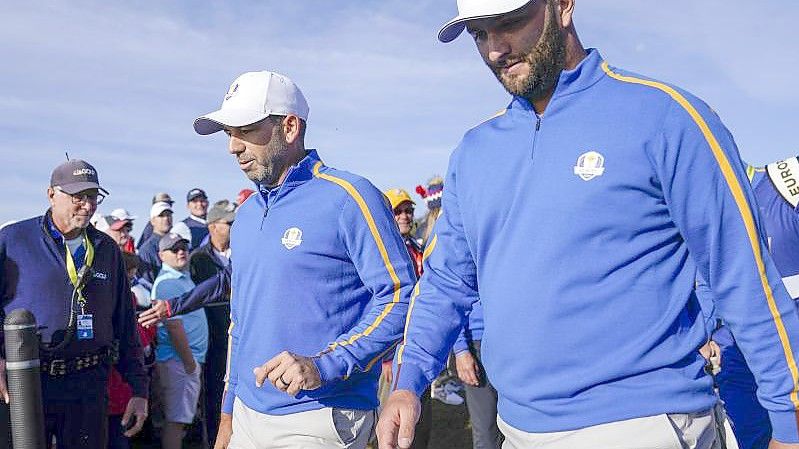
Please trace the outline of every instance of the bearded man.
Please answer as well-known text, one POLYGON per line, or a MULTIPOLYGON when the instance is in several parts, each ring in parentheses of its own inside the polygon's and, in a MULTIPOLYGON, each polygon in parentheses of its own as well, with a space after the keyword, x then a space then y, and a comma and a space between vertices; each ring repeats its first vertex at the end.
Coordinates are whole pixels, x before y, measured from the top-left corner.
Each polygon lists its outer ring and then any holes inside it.
POLYGON ((712 410, 718 400, 698 349, 707 337, 695 290, 696 274, 709 283, 718 312, 732 330, 758 384, 758 395, 773 425, 771 448, 799 448, 796 350, 799 345, 799 316, 759 233, 760 220, 752 207, 755 201, 733 139, 716 114, 700 100, 683 90, 609 66, 596 50, 582 47, 573 23, 574 0, 458 0, 459 15, 443 27, 438 38, 447 43, 467 29, 484 61, 513 98, 507 108, 468 132, 451 156, 438 220, 425 253, 424 271, 409 309, 404 340, 395 355, 394 390, 382 411, 377 431, 381 449, 409 447, 420 406, 418 396, 440 370, 472 304, 479 299, 484 309, 483 364, 498 394, 498 425, 505 437, 504 448, 580 449, 585 448, 719 448, 712 410))

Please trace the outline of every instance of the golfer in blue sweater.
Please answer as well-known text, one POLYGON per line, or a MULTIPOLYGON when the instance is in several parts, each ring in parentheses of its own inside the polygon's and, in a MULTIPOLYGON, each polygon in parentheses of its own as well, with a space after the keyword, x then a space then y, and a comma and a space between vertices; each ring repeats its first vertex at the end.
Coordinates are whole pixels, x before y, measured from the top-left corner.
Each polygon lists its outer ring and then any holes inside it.
POLYGON ((733 139, 715 112, 699 99, 678 88, 610 66, 596 50, 582 47, 573 22, 575 0, 458 0, 459 15, 443 27, 438 38, 447 43, 467 28, 486 64, 513 97, 507 108, 468 132, 451 156, 443 197, 443 213, 435 225, 422 276, 410 308, 404 339, 395 356, 395 389, 384 407, 377 432, 381 448, 409 447, 419 407, 418 394, 437 375, 472 303, 480 299, 484 311, 483 364, 498 394, 498 426, 505 436, 504 448, 590 449, 611 448, 718 448, 712 409, 718 400, 698 349, 708 338, 695 292, 697 274, 709 283, 719 314, 730 328, 758 383, 758 395, 773 425, 771 448, 799 448, 796 350, 799 346, 799 316, 766 249, 751 190, 733 139))

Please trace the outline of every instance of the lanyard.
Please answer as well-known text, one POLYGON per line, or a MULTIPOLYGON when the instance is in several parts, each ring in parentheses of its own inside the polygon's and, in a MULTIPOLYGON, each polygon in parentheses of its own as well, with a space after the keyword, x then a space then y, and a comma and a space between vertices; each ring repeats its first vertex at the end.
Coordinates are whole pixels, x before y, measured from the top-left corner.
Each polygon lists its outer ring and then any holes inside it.
MULTIPOLYGON (((66 252, 66 260, 67 272, 71 282, 76 289, 78 294, 78 300, 81 309, 81 313, 85 313, 86 300, 82 292, 84 281, 78 277, 78 272, 71 251, 65 242, 66 252)), ((83 243, 86 249, 83 267, 84 269, 83 274, 92 266, 94 259, 94 249, 85 231, 83 233, 83 243)))

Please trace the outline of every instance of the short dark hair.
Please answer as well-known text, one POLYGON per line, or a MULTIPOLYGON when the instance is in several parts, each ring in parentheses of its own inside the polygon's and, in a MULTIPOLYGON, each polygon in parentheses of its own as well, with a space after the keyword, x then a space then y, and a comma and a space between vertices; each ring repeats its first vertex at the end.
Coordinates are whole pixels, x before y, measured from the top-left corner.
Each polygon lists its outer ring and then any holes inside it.
POLYGON ((133 269, 137 269, 140 265, 140 258, 135 254, 130 253, 126 252, 122 252, 122 256, 125 267, 125 270, 128 271, 133 269))

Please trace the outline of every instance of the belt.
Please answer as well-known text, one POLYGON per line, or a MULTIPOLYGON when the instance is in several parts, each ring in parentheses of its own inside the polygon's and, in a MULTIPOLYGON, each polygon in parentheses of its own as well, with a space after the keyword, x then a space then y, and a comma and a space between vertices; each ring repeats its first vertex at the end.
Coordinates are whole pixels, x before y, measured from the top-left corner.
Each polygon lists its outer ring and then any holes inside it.
POLYGON ((112 365, 116 363, 118 359, 118 350, 114 347, 104 347, 98 350, 67 359, 58 359, 42 360, 41 367, 41 372, 53 377, 59 377, 79 372, 102 365, 112 365))

